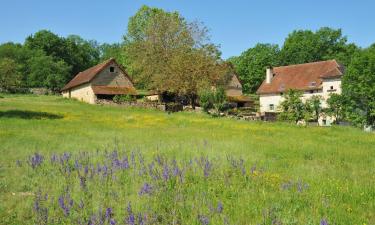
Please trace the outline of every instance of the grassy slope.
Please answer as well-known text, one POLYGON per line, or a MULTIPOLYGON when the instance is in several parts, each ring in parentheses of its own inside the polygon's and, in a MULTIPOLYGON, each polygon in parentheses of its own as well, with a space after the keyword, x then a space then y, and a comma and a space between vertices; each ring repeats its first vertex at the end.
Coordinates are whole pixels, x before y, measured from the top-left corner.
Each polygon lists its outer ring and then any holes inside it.
MULTIPOLYGON (((0 99, 0 152, 1 156, 0 165, 0 219, 14 217, 14 222, 23 218, 25 210, 30 210, 29 205, 21 203, 25 197, 12 196, 12 192, 21 192, 19 176, 14 168, 16 159, 23 159, 35 152, 56 152, 86 150, 91 151, 118 142, 122 145, 132 149, 138 148, 151 153, 162 152, 168 155, 183 158, 203 153, 209 156, 225 158, 227 154, 244 158, 249 165, 255 163, 271 173, 286 179, 302 180, 311 186, 306 198, 306 204, 312 207, 305 207, 297 217, 330 217, 339 223, 346 221, 350 224, 375 223, 375 168, 375 136, 350 127, 336 127, 328 128, 310 127, 306 128, 283 124, 255 123, 225 119, 213 119, 206 116, 189 113, 178 113, 170 115, 160 112, 138 109, 127 109, 114 107, 89 105, 56 97, 11 95, 0 99), (8 116, 3 113, 11 110, 20 110, 49 113, 53 116, 62 116, 62 118, 53 119, 45 118, 41 120, 8 116), (331 202, 328 209, 322 210, 319 205, 323 203, 327 199, 331 202)), ((260 196, 256 201, 272 203, 279 196, 260 196)), ((291 208, 291 215, 296 212, 291 208)))

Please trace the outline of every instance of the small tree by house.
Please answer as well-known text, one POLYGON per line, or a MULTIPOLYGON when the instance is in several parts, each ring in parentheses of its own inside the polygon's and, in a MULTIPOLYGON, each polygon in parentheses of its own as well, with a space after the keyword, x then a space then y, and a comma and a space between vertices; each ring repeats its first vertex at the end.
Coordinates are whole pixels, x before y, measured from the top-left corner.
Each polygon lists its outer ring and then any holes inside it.
POLYGON ((200 104, 204 111, 208 113, 209 111, 213 109, 214 110, 213 115, 218 115, 225 110, 226 97, 224 88, 220 87, 218 88, 210 91, 206 90, 202 91, 199 96, 200 104))
POLYGON ((335 123, 338 124, 344 117, 344 100, 343 96, 335 93, 333 93, 329 95, 331 96, 327 99, 328 108, 326 110, 327 114, 335 118, 335 123))
POLYGON ((314 120, 314 121, 318 121, 318 120, 322 113, 323 112, 322 107, 322 102, 323 98, 321 96, 315 95, 306 100, 305 106, 307 113, 309 113, 314 120))
POLYGON ((286 121, 292 121, 296 123, 306 118, 306 109, 305 105, 302 101, 301 99, 302 95, 302 92, 297 90, 291 89, 290 88, 285 95, 285 99, 282 103, 281 101, 280 107, 281 111, 282 111, 278 117, 278 119, 286 121))

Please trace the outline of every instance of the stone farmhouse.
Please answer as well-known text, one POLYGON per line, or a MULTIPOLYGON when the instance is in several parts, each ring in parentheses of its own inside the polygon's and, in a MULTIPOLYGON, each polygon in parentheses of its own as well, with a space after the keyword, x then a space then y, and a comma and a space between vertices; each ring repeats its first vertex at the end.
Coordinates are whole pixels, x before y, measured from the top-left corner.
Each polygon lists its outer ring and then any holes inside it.
POLYGON ((131 79, 121 65, 118 64, 115 59, 111 58, 111 59, 90 68, 78 74, 67 84, 63 87, 62 92, 63 97, 70 98, 74 98, 91 104, 95 104, 97 100, 102 99, 112 99, 116 95, 135 95, 137 94, 131 79))
MULTIPOLYGON (((302 100, 304 101, 314 95, 318 95, 322 96, 322 106, 323 108, 327 107, 326 101, 330 96, 331 93, 341 94, 341 79, 344 73, 344 67, 335 60, 327 60, 329 61, 324 61, 302 64, 269 68, 266 71, 266 77, 265 79, 257 91, 259 96, 260 110, 261 114, 272 113, 276 113, 280 111, 279 105, 283 100, 283 96, 287 90, 292 89, 299 90, 303 92, 302 100)), ((323 115, 319 120, 319 125, 328 125, 333 122, 334 119, 323 115)))

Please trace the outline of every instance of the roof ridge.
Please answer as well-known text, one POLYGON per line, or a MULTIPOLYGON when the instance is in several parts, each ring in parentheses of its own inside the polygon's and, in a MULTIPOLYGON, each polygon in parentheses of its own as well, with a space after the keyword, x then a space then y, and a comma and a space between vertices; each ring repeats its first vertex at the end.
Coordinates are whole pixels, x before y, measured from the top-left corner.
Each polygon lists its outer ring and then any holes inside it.
POLYGON ((330 59, 332 60, 327 60, 312 62, 307 63, 295 64, 282 66, 274 67, 274 69, 277 68, 292 67, 301 66, 315 64, 327 62, 331 62, 332 61, 336 63, 338 65, 339 65, 336 59, 330 59))

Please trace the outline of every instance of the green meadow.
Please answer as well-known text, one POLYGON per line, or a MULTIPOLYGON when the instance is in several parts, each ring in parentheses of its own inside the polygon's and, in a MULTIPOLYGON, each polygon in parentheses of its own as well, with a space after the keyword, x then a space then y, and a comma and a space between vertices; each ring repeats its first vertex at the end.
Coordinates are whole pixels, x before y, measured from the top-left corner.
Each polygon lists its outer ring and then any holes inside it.
POLYGON ((91 105, 55 96, 9 95, 3 94, 0 103, 0 224, 359 224, 375 224, 375 135, 350 127, 299 127, 291 124, 241 121, 224 118, 212 118, 204 114, 185 112, 170 114, 152 110, 107 106, 91 105))

